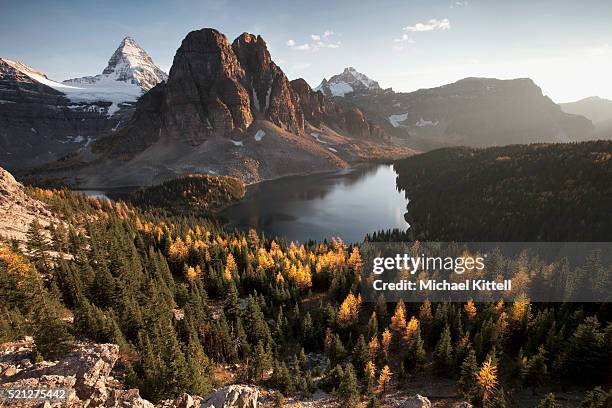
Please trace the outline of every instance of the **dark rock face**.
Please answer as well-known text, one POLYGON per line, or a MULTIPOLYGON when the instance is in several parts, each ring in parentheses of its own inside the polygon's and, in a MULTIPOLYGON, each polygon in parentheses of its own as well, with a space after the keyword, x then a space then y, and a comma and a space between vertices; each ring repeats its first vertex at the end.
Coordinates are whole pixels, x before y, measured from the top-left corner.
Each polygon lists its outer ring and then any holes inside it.
POLYGON ((322 123, 341 133, 345 133, 358 138, 384 138, 385 134, 382 128, 368 121, 362 111, 354 106, 344 106, 330 98, 325 97, 321 91, 314 91, 302 78, 291 81, 291 86, 298 95, 302 110, 307 121, 314 126, 319 127, 322 123))
POLYGON ((292 133, 301 133, 304 129, 304 117, 296 94, 291 87, 287 78, 279 67, 273 63, 263 38, 244 33, 231 44, 223 34, 213 29, 202 29, 188 34, 177 51, 167 82, 158 85, 139 101, 132 121, 123 131, 97 144, 95 149, 109 154, 126 153, 126 144, 135 143, 134 147, 127 147, 131 151, 140 151, 159 139, 187 142, 194 146, 200 145, 215 135, 238 137, 247 130, 256 118, 265 119, 292 133))
POLYGON ((293 133, 299 133, 304 130, 304 117, 297 96, 291 86, 289 81, 282 71, 272 60, 266 44, 261 36, 256 36, 244 33, 233 42, 232 47, 234 51, 245 70, 247 83, 252 85, 252 93, 253 107, 276 125, 293 133))
POLYGON ((23 71, 31 71, 44 78, 44 74, 22 64, 13 61, 0 59, 0 165, 12 171, 56 160, 68 153, 82 148, 103 134, 110 133, 125 123, 132 110, 131 106, 127 104, 110 118, 106 114, 111 102, 73 103, 60 92, 46 85, 32 79, 23 71))

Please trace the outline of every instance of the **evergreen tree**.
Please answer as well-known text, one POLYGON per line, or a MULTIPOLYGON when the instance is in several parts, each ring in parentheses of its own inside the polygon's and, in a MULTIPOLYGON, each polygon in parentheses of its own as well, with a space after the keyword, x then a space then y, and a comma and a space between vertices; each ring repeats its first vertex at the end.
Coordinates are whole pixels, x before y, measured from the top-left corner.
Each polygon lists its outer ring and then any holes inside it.
POLYGON ((466 357, 461 365, 461 371, 458 386, 459 392, 467 401, 472 401, 475 395, 476 389, 476 376, 478 372, 478 368, 476 359, 476 355, 473 349, 470 349, 466 357))
POLYGON ((538 353, 529 360, 523 369, 521 374, 524 385, 531 387, 534 392, 536 388, 544 382, 547 374, 546 356, 547 354, 544 346, 540 346, 538 353))
POLYGON ((355 407, 358 403, 360 394, 356 376, 355 371, 351 363, 347 363, 347 364, 343 372, 343 376, 338 389, 338 393, 341 403, 342 407, 355 407))
POLYGON ((601 387, 595 387, 594 389, 586 392, 583 400, 581 404, 581 408, 609 408, 612 404, 612 391, 605 392, 601 387))
POLYGON ((292 378, 286 365, 284 362, 280 362, 275 360, 273 366, 273 371, 270 380, 271 384, 282 393, 285 395, 287 395, 291 393, 294 387, 293 383, 292 378))
POLYGON ((47 273, 50 268, 50 262, 48 252, 51 248, 49 240, 45 234, 42 227, 37 219, 34 219, 30 225, 27 232, 27 249, 34 264, 39 271, 47 273))
POLYGON ((447 375, 453 370, 451 370, 453 362, 453 352, 451 342, 450 330, 449 326, 446 326, 434 350, 433 356, 434 360, 434 364, 436 368, 442 372, 446 373, 447 375))
POLYGON ((370 351, 366 343, 363 335, 360 335, 356 344, 353 351, 352 357, 352 361, 353 365, 356 369, 357 374, 360 378, 364 378, 364 371, 366 364, 370 359, 370 351))
POLYGON ((539 402, 537 408, 556 408, 557 406, 554 394, 550 393, 546 395, 546 397, 539 402))

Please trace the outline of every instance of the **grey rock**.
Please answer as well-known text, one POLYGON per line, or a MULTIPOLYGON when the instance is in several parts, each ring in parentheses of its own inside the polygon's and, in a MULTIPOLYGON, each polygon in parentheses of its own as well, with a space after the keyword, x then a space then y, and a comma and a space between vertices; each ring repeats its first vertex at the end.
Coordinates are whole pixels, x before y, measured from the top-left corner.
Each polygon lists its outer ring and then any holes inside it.
POLYGON ((418 394, 414 395, 405 400, 400 404, 398 408, 431 408, 431 402, 425 397, 418 394))
POLYGON ((231 385, 219 389, 205 398, 201 405, 201 408, 257 408, 259 405, 258 401, 259 395, 259 390, 254 387, 242 385, 231 385))

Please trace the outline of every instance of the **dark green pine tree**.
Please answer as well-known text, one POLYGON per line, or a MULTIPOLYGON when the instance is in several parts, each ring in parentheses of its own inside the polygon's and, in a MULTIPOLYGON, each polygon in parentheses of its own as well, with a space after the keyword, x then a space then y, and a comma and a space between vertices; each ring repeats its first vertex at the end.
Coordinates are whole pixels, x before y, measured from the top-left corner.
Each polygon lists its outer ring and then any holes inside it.
POLYGON ((273 358, 270 347, 270 342, 264 347, 264 343, 261 339, 255 348, 252 363, 249 368, 248 373, 249 380, 253 380, 258 382, 262 380, 265 372, 271 368, 272 368, 273 358))
POLYGON ((331 343, 328 353, 328 357, 332 363, 339 363, 343 359, 346 354, 345 348, 339 335, 335 334, 331 343))
POLYGON ((450 329, 448 324, 444 329, 438 342, 434 350, 433 356, 434 360, 434 366, 441 372, 448 374, 452 373, 453 357, 453 351, 451 342, 450 329))
POLYGON ((521 375, 524 386, 527 386, 531 388, 534 394, 537 387, 543 384, 548 373, 546 361, 547 361, 547 352, 542 344, 537 351, 539 352, 530 358, 525 366, 522 370, 521 375))
POLYGON ((546 397, 539 402, 537 408, 556 408, 557 406, 555 397, 553 393, 550 393, 546 395, 546 397))
POLYGON ((191 381, 189 388, 190 393, 198 395, 206 395, 211 391, 213 383, 212 373, 213 371, 213 366, 208 357, 204 352, 203 348, 194 328, 189 328, 189 337, 186 354, 189 374, 191 381))
POLYGON ((359 387, 356 376, 355 371, 351 363, 347 363, 343 372, 342 378, 338 390, 338 394, 342 407, 353 408, 351 407, 356 407, 359 401, 360 394, 359 387))
POLYGON ((37 219, 34 219, 30 225, 27 232, 27 241, 26 246, 31 259, 36 268, 43 273, 47 273, 50 267, 50 261, 48 253, 51 247, 49 240, 45 234, 42 227, 37 219))
POLYGON ((364 371, 366 363, 370 360, 370 351, 368 345, 366 344, 364 336, 360 335, 357 341, 353 350, 352 359, 353 366, 356 367, 356 372, 359 378, 364 378, 364 371))
POLYGON ((39 300, 40 304, 36 309, 36 319, 34 323, 34 340, 37 354, 44 359, 55 359, 68 353, 74 348, 74 337, 70 334, 68 324, 60 319, 57 309, 58 305, 53 304, 41 290, 39 300))
POLYGON ((405 367, 408 369, 413 370, 417 368, 426 361, 426 352, 424 348, 424 342, 421 337, 421 332, 419 328, 408 346, 408 350, 404 360, 405 367))
POLYGON ((459 392, 466 400, 471 401, 474 399, 476 390, 476 376, 478 369, 475 350, 470 349, 466 357, 461 365, 460 377, 457 384, 459 392))
POLYGON ((292 378, 287 367, 285 363, 275 360, 273 366, 273 370, 272 375, 270 379, 271 385, 285 395, 288 395, 293 392, 293 387, 294 389, 292 378))
POLYGON ((227 320, 230 325, 234 326, 241 314, 240 304, 240 300, 238 296, 238 292, 234 281, 230 281, 227 292, 225 296, 224 307, 224 312, 227 320))

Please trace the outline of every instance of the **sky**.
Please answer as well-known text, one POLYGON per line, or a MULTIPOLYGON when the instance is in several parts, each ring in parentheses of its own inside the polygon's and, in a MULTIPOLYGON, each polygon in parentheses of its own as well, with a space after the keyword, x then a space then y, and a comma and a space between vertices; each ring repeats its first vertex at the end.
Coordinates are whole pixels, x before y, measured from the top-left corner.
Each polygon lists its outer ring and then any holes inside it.
POLYGON ((259 34, 266 40, 273 59, 291 79, 302 77, 313 86, 350 66, 378 81, 383 88, 391 87, 397 91, 409 91, 443 85, 469 76, 505 78, 531 77, 554 102, 567 102, 595 95, 612 100, 612 0, 352 0, 252 1, 226 0, 118 1, 0 0, 0 57, 19 60, 47 74, 50 79, 59 80, 100 73, 124 36, 132 36, 164 71, 169 71, 176 49, 189 31, 206 27, 216 28, 232 40, 243 32, 259 34))

